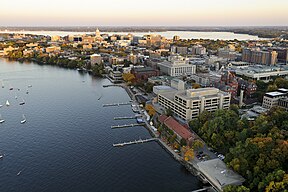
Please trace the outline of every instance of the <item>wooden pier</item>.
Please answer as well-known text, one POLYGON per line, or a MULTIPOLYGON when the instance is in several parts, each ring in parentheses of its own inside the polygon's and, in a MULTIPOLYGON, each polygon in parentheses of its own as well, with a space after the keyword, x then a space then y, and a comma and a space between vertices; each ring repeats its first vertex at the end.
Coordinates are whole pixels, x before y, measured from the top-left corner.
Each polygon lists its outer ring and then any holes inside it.
POLYGON ((148 139, 141 139, 133 141, 121 143, 113 144, 113 147, 122 147, 127 145, 138 144, 145 143, 158 140, 158 138, 152 138, 148 139))
POLYGON ((112 129, 121 128, 125 128, 139 126, 144 126, 145 124, 146 123, 141 123, 139 124, 131 124, 119 125, 111 126, 112 129))
POLYGON ((121 120, 130 119, 134 119, 138 117, 139 117, 143 116, 139 114, 138 115, 127 117, 114 117, 114 120, 121 120))
POLYGON ((103 104, 103 107, 118 106, 127 105, 131 105, 131 102, 124 102, 122 103, 115 103, 107 104, 103 104))

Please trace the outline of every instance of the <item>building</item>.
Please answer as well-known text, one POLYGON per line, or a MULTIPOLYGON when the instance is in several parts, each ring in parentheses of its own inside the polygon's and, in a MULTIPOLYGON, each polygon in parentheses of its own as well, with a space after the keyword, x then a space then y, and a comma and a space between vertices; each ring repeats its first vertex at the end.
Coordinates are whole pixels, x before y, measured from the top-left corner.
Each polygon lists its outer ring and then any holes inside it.
POLYGON ((250 49, 251 48, 246 48, 242 50, 242 61, 251 63, 255 64, 270 65, 275 65, 277 61, 277 55, 279 54, 275 51, 263 51, 258 48, 250 49))
POLYGON ((96 64, 102 64, 103 63, 103 59, 101 55, 99 54, 94 54, 90 56, 90 61, 92 66, 94 66, 96 64))
POLYGON ((223 48, 219 48, 218 51, 218 56, 222 58, 226 59, 230 61, 232 61, 236 60, 236 52, 232 50, 231 50, 227 47, 223 48))
POLYGON ((56 42, 61 40, 61 36, 55 35, 51 37, 51 41, 56 42))
POLYGON ((288 66, 270 66, 256 65, 252 65, 254 66, 240 67, 231 67, 232 70, 235 71, 236 75, 239 76, 243 76, 251 80, 258 80, 269 81, 274 77, 280 77, 280 76, 284 77, 288 75, 288 66))
POLYGON ((285 89, 281 88, 276 91, 272 92, 269 92, 264 95, 262 105, 264 108, 271 109, 273 107, 278 106, 278 103, 280 99, 284 99, 280 101, 280 105, 283 107, 285 107, 285 101, 288 97, 288 89, 285 89))
POLYGON ((168 57, 168 61, 165 61, 157 64, 160 69, 161 73, 166 74, 170 76, 176 77, 179 76, 184 76, 191 75, 196 73, 196 66, 194 65, 189 64, 189 60, 186 58, 178 55, 176 56, 170 56, 168 57))
POLYGON ((248 81, 241 78, 239 78, 238 81, 238 85, 239 89, 244 91, 244 97, 246 98, 250 98, 255 94, 257 90, 257 86, 255 82, 253 81, 248 81))
POLYGON ((93 47, 91 44, 83 44, 83 50, 91 50, 93 47))
POLYGON ((133 64, 137 64, 138 63, 138 59, 137 55, 133 55, 132 52, 128 57, 128 61, 129 61, 133 64))
POLYGON ((284 48, 280 47, 278 48, 272 47, 267 49, 269 50, 267 51, 273 52, 271 51, 276 51, 278 54, 277 59, 279 62, 286 63, 287 65, 288 61, 288 48, 284 48))
POLYGON ((188 51, 188 47, 180 46, 171 46, 171 52, 174 53, 180 54, 183 55, 187 55, 188 51))
POLYGON ((176 135, 176 139, 180 144, 181 139, 184 139, 189 147, 190 146, 191 146, 194 139, 195 138, 193 134, 186 128, 178 122, 172 117, 171 116, 167 117, 166 115, 162 115, 160 116, 159 116, 158 120, 163 124, 169 129, 173 131, 176 135))
POLYGON ((95 32, 95 41, 102 41, 103 39, 98 28, 97 28, 95 32))
POLYGON ((150 67, 145 67, 137 68, 139 67, 135 68, 135 66, 131 71, 131 72, 135 77, 137 82, 138 81, 147 81, 148 79, 149 78, 155 76, 159 76, 159 71, 154 69, 150 67))
POLYGON ((282 108, 287 111, 288 111, 288 97, 284 97, 286 98, 280 98, 278 102, 278 106, 281 108, 282 108))
POLYGON ((58 52, 61 50, 61 47, 57 46, 49 46, 51 47, 47 47, 45 50, 47 53, 58 52))
POLYGON ((173 35, 173 41, 179 41, 180 40, 180 36, 175 35, 174 37, 173 35))
POLYGON ((199 116, 199 114, 206 110, 207 111, 213 112, 219 109, 227 109, 230 107, 230 103, 231 95, 228 93, 223 92, 216 88, 202 88, 198 89, 179 90, 170 90, 164 91, 157 95, 158 103, 166 109, 171 109, 175 115, 186 121, 188 121, 199 116))
POLYGON ((201 45, 195 45, 190 48, 189 49, 192 55, 205 55, 206 53, 206 48, 201 45))
POLYGON ((223 191, 224 188, 229 185, 242 185, 242 184, 245 180, 242 176, 234 172, 230 169, 228 168, 224 162, 217 158, 197 163, 200 172, 200 176, 206 178, 211 185, 218 191, 223 191))

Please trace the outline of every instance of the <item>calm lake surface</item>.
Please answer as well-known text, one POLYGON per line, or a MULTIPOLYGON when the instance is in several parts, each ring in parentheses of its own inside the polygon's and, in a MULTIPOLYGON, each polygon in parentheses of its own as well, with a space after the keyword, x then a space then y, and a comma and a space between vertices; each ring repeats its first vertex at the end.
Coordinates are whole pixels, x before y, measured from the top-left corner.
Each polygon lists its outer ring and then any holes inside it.
POLYGON ((200 188, 201 184, 198 179, 187 172, 184 167, 177 162, 155 142, 129 146, 121 148, 113 148, 112 144, 142 138, 150 138, 148 131, 143 127, 137 127, 125 129, 111 129, 110 125, 137 123, 133 120, 116 121, 112 119, 117 116, 134 116, 130 106, 110 107, 102 107, 104 103, 125 102, 131 100, 122 88, 103 88, 103 84, 110 84, 109 80, 93 78, 87 74, 81 74, 75 70, 62 69, 57 67, 36 65, 38 64, 13 62, 0 59, 0 78, 4 84, 4 88, 0 87, 0 104, 4 106, 0 108, 0 113, 5 121, 0 127, 0 152, 6 155, 0 162, 0 192, 88 192, 92 191, 123 192, 149 191, 186 192, 200 188), (24 113, 28 121, 24 124, 19 124, 24 113), (24 99, 26 104, 22 106, 18 104, 24 99), (9 108, 5 104, 7 99, 10 103, 9 108), (29 89, 27 85, 33 85, 29 89), (10 87, 15 88, 11 92, 10 87), (102 94, 102 99, 98 99, 102 94))
MULTIPOLYGON (((224 40, 232 40, 236 39, 241 40, 255 40, 266 39, 264 38, 260 38, 257 36, 250 35, 246 34, 237 34, 230 32, 206 32, 186 31, 167 31, 163 32, 154 32, 151 34, 158 34, 164 37, 171 39, 176 35, 180 36, 180 38, 185 39, 210 39, 215 40, 219 39, 224 40)), ((86 34, 90 34, 95 32, 83 32, 51 31, 0 31, 0 33, 20 33, 29 34, 44 35, 55 36, 53 35, 65 36, 69 35, 86 34)), ((128 32, 101 32, 101 34, 105 33, 111 35, 115 34, 124 35, 128 34, 128 32)), ((144 35, 149 34, 149 32, 131 32, 133 35, 142 37, 144 35)))

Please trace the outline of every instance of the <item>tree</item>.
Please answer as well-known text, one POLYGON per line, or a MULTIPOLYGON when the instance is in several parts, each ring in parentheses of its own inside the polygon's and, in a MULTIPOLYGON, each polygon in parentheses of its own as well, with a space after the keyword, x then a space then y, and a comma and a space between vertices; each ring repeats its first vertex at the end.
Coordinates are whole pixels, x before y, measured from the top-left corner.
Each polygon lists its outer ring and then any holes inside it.
POLYGON ((181 138, 180 143, 181 146, 185 146, 187 143, 185 139, 181 138))
POLYGON ((194 150, 191 148, 187 146, 183 146, 185 147, 182 147, 182 151, 184 155, 184 159, 185 161, 189 161, 193 159, 194 159, 194 150))
POLYGON ((134 74, 128 73, 124 73, 122 76, 124 81, 127 82, 132 82, 136 79, 135 78, 134 74))
POLYGON ((169 108, 167 109, 166 110, 166 115, 168 116, 172 116, 173 115, 173 111, 169 108))
POLYGON ((200 140, 198 139, 194 141, 192 145, 192 148, 195 150, 199 150, 199 149, 204 147, 204 143, 200 140))

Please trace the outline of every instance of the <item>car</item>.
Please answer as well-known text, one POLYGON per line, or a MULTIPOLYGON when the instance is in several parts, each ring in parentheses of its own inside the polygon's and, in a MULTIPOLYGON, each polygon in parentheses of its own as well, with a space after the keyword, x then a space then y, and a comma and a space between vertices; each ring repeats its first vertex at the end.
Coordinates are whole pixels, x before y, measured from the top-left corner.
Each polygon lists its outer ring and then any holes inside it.
POLYGON ((198 154, 203 154, 203 151, 199 151, 198 154))
POLYGON ((221 154, 220 153, 217 157, 222 160, 226 159, 225 158, 225 156, 221 154))

